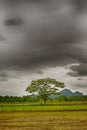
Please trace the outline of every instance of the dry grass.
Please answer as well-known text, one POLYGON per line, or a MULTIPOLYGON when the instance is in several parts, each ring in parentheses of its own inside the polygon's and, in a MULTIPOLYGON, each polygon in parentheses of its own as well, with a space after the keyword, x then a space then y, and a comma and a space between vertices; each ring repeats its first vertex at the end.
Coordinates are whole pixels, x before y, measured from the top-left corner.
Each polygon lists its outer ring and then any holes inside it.
POLYGON ((60 112, 0 112, 0 130, 87 130, 87 111, 62 111, 60 112))

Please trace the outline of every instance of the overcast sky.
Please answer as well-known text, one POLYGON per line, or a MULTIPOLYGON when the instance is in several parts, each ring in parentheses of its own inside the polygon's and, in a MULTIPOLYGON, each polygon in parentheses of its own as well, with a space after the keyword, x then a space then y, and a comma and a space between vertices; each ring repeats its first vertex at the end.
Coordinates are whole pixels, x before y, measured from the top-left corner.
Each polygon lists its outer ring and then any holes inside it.
POLYGON ((0 95, 23 95, 27 94, 25 91, 26 88, 33 79, 43 78, 46 77, 55 78, 60 81, 64 82, 67 88, 73 91, 80 91, 87 95, 87 0, 0 0, 0 95))

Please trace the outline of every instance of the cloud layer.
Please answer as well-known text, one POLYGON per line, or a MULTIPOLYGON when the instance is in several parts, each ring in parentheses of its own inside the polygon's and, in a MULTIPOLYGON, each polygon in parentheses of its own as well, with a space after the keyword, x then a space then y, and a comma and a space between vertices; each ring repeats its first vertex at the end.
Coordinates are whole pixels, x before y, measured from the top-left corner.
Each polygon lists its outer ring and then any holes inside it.
POLYGON ((71 56, 70 58, 71 54, 76 56, 79 55, 78 50, 82 48, 78 48, 80 43, 82 44, 83 40, 85 39, 83 33, 85 33, 84 30, 80 29, 81 25, 80 24, 80 17, 83 16, 83 10, 85 11, 85 9, 84 9, 79 13, 77 9, 82 8, 79 1, 73 3, 72 0, 70 2, 67 0, 66 2, 58 0, 59 1, 53 0, 49 1, 49 0, 43 2, 43 1, 36 0, 38 1, 20 1, 8 0, 3 2, 2 3, 2 8, 3 12, 2 14, 3 16, 2 23, 0 23, 2 28, 2 32, 1 32, 4 38, 5 45, 0 44, 2 50, 4 50, 0 52, 2 56, 3 55, 3 51, 5 52, 4 57, 0 57, 1 58, 0 63, 1 61, 2 66, 8 67, 8 66, 12 68, 14 67, 23 68, 30 68, 33 66, 45 65, 46 63, 46 66, 54 62, 54 64, 64 64, 78 60, 80 60, 78 58, 79 56, 75 58, 71 56))

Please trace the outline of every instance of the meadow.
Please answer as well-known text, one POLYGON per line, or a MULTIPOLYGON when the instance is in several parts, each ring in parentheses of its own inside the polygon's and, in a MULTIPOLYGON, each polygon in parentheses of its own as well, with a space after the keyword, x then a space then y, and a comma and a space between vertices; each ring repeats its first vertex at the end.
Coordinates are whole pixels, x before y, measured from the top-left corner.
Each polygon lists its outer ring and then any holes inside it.
POLYGON ((45 105, 43 105, 39 103, 1 103, 0 106, 0 130, 86 130, 87 128, 87 102, 58 102, 56 103, 48 103, 45 105))

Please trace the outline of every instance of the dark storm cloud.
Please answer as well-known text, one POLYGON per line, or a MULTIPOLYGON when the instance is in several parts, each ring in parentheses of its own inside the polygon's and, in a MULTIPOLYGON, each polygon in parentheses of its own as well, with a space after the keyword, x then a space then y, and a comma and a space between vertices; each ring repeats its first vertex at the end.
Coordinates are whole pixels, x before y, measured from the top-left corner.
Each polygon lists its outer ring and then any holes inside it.
POLYGON ((6 70, 1 70, 0 73, 0 81, 4 82, 2 81, 8 81, 10 78, 10 80, 14 79, 18 79, 18 75, 19 76, 17 72, 16 71, 16 75, 15 72, 6 70))
POLYGON ((21 26, 23 23, 21 19, 17 18, 11 18, 9 19, 8 19, 3 23, 7 26, 21 26))
POLYGON ((2 77, 0 77, 0 82, 4 82, 8 81, 8 78, 2 77))
POLYGON ((43 74, 43 71, 39 70, 37 70, 36 73, 41 74, 43 74))
POLYGON ((6 77, 8 76, 4 73, 0 73, 0 77, 6 77))
POLYGON ((83 16, 83 12, 86 8, 85 7, 86 1, 84 2, 77 0, 57 0, 59 1, 53 0, 44 0, 46 1, 38 0, 5 0, 3 1, 2 2, 2 6, 4 10, 5 16, 3 19, 3 24, 4 28, 3 35, 5 32, 5 35, 8 39, 6 46, 7 47, 3 46, 3 50, 0 54, 1 54, 0 59, 1 68, 4 69, 6 68, 11 69, 28 69, 35 68, 41 66, 63 65, 76 62, 76 61, 80 62, 84 62, 81 59, 85 60, 84 55, 82 57, 79 53, 79 50, 81 50, 81 47, 79 48, 79 44, 83 42, 86 37, 84 37, 84 32, 85 34, 87 30, 84 31, 83 24, 84 26, 84 19, 82 24, 82 22, 81 21, 81 26, 79 21, 82 20, 79 16, 83 16), (20 25, 20 29, 18 28, 10 28, 10 26, 19 27, 20 25), (2 57, 3 51, 5 52, 3 56, 2 57), (74 46, 77 44, 78 46, 74 46))
POLYGON ((87 9, 87 0, 72 0, 72 2, 76 7, 78 11, 83 11, 87 9))
MULTIPOLYGON (((73 71, 69 73, 68 74, 75 77, 87 76, 87 64, 81 64, 79 65, 75 65, 70 67, 70 69, 73 71)), ((80 78, 79 80, 81 80, 80 78)))
POLYGON ((8 75, 6 73, 0 72, 0 81, 8 81, 8 75))
POLYGON ((0 82, 1 81, 5 82, 8 81, 8 78, 0 78, 0 82))
POLYGON ((83 80, 83 78, 79 78, 76 80, 83 80))

